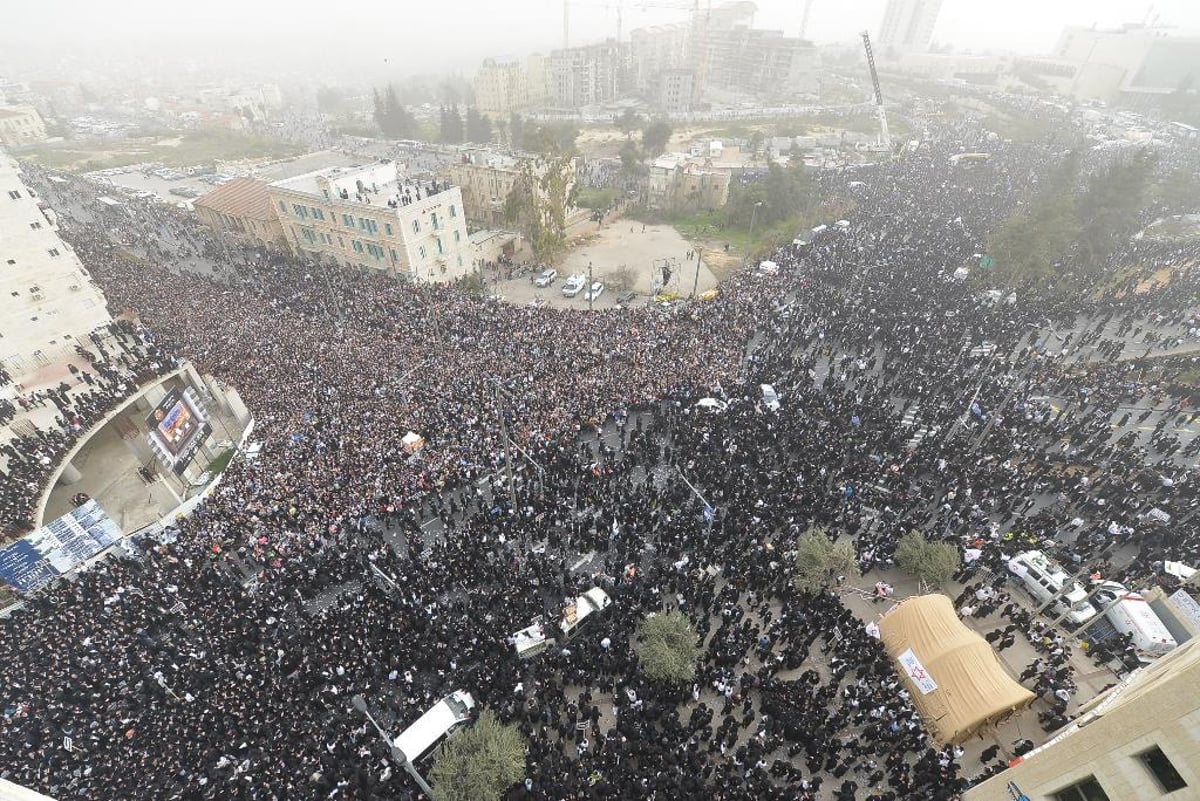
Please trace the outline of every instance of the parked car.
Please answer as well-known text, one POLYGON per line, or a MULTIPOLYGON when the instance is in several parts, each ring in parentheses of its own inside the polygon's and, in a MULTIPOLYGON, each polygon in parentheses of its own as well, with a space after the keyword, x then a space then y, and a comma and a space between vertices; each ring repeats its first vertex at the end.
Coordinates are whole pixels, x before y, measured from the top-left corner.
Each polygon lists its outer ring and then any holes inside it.
POLYGON ((558 276, 557 270, 551 268, 543 270, 534 281, 535 286, 542 288, 548 287, 552 285, 558 276))
POLYGON ((569 297, 574 297, 582 291, 586 285, 586 279, 582 276, 573 275, 568 278, 561 291, 564 296, 569 297))
POLYGON ((617 308, 627 308, 630 306, 637 296, 635 292, 631 291, 626 291, 617 296, 616 301, 617 308))
POLYGON ((594 301, 600 297, 603 293, 605 288, 602 282, 597 281, 592 283, 591 286, 584 295, 584 299, 590 301, 594 301))

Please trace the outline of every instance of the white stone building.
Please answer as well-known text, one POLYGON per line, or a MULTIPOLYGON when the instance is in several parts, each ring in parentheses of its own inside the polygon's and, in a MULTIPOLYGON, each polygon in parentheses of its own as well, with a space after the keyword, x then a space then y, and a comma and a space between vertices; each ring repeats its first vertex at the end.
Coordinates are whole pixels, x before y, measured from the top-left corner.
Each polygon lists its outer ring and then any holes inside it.
POLYGON ((33 106, 21 105, 0 107, 0 145, 11 147, 33 144, 45 140, 47 136, 45 125, 38 111, 33 106))
POLYGON ((87 345, 86 336, 95 329, 110 322, 105 298, 73 251, 59 236, 55 215, 22 180, 17 162, 0 150, 0 362, 14 379, 62 359, 73 352, 76 343, 87 345))
POLYGON ((925 52, 929 50, 941 5, 942 0, 888 0, 878 38, 877 45, 882 55, 889 57, 906 52, 925 52))
POLYGON ((324 169, 269 184, 272 211, 278 216, 287 243, 296 255, 331 260, 346 267, 372 269, 420 282, 450 282, 468 273, 472 264, 461 191, 447 182, 421 182, 402 177, 394 161, 358 167, 324 169))

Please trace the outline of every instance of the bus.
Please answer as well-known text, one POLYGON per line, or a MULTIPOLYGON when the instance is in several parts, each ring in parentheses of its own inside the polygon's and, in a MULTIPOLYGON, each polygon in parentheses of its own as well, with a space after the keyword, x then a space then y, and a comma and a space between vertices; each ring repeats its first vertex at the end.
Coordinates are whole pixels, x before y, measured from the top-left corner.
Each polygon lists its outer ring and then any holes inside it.
POLYGON ((988 153, 977 153, 961 153, 951 156, 949 160, 952 165, 956 165, 961 162, 974 163, 980 163, 989 161, 992 156, 988 153))

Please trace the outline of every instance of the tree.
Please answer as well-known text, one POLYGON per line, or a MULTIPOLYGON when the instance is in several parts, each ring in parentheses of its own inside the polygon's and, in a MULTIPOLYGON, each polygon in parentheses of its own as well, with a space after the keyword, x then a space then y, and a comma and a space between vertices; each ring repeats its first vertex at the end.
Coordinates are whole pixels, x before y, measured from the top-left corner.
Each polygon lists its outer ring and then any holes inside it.
POLYGON ((510 147, 514 150, 520 150, 525 149, 524 126, 524 120, 518 113, 511 113, 508 125, 510 147))
POLYGON ((701 653, 698 634, 688 618, 680 611, 669 611, 643 619, 638 628, 636 649, 642 671, 652 680, 666 682, 690 682, 695 676, 697 661, 701 653))
POLYGON ((463 118, 455 105, 448 108, 442 106, 440 114, 440 140, 444 143, 458 144, 464 142, 464 125, 463 118))
POLYGON ((544 161, 538 160, 536 175, 533 160, 526 160, 504 203, 504 219, 507 224, 517 226, 530 243, 536 259, 543 264, 553 263, 566 240, 566 211, 576 202, 579 186, 573 181, 572 157, 568 154, 544 161))
MULTIPOLYGON (((345 108, 346 99, 345 94, 341 89, 329 86, 323 86, 318 88, 316 95, 316 102, 318 111, 323 114, 334 116, 342 112, 345 108)), ((378 94, 376 90, 375 94, 376 102, 376 109, 380 108, 378 94)))
POLYGON ((507 790, 522 779, 525 773, 525 741, 517 726, 500 724, 493 710, 483 711, 474 724, 448 739, 437 756, 430 772, 434 801, 499 801, 507 790))
POLYGON ((373 91, 374 108, 373 113, 374 119, 380 130, 385 136, 393 138, 411 138, 417 130, 417 123, 415 117, 401 104, 394 85, 389 84, 385 92, 381 95, 377 89, 373 91))
POLYGON ((1040 191, 1028 199, 994 230, 988 241, 988 253, 994 256, 996 278, 1011 286, 1028 286, 1044 284, 1056 275, 1055 265, 1065 258, 1070 247, 1078 239, 1080 230, 1075 193, 1075 186, 1079 168, 1079 157, 1072 153, 1045 181, 1040 191))
POLYGON ((849 540, 838 543, 833 542, 824 531, 819 529, 811 529, 800 537, 797 549, 793 582, 797 590, 803 592, 819 592, 825 589, 840 576, 855 576, 859 574, 855 552, 852 544, 849 540))
POLYGON ((614 120, 615 127, 623 133, 629 141, 633 132, 641 127, 643 120, 633 109, 628 108, 614 120))
POLYGON ((643 170, 642 155, 639 151, 636 145, 631 139, 622 144, 618 154, 621 160, 623 172, 632 176, 641 174, 643 170))
POLYGON ((474 271, 466 274, 460 277, 457 282, 458 288, 466 294, 476 297, 480 297, 485 293, 486 287, 485 280, 480 272, 474 271))
POLYGON ((953 544, 945 542, 929 542, 919 531, 913 529, 898 540, 895 556, 896 564, 900 569, 916 578, 923 584, 935 587, 945 584, 957 570, 961 563, 958 550, 953 544))
POLYGON ((466 141, 476 143, 489 143, 492 138, 492 122, 487 116, 481 115, 475 107, 469 107, 466 120, 466 141))
POLYGON ((661 118, 652 122, 642 130, 642 146, 646 156, 652 158, 662 154, 666 149, 672 133, 672 129, 669 122, 661 118))
POLYGON ((1099 266, 1111 253, 1139 224, 1139 214, 1144 206, 1153 175, 1155 156, 1148 151, 1142 151, 1133 157, 1116 162, 1090 177, 1077 205, 1080 225, 1079 240, 1079 254, 1085 268, 1099 266))

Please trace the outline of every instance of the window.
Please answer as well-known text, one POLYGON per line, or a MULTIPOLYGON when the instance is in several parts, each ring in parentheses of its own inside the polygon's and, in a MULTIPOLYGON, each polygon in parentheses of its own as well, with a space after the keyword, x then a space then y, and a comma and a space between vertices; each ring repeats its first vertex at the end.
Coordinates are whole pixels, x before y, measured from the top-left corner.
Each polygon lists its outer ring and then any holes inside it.
POLYGON ((52 257, 56 257, 60 255, 59 251, 54 248, 52 248, 48 250, 48 254, 52 257))
POLYGON ((348 214, 343 214, 342 217, 343 224, 347 227, 354 228, 354 219, 352 215, 348 214))
POLYGON ((437 251, 439 255, 444 253, 442 241, 439 237, 436 240, 437 251))
POLYGON ((454 232, 454 241, 458 244, 461 240, 460 232, 456 229, 454 232))
POLYGON ((385 223, 385 230, 386 234, 390 236, 393 235, 393 229, 391 223, 385 223))
POLYGON ((31 222, 30 225, 31 229, 36 230, 41 229, 43 225, 39 222, 31 222))
POLYGON ((362 253, 364 249, 362 243, 357 240, 352 240, 352 247, 355 252, 362 253))
POLYGON ((1089 776, 1081 781, 1060 790, 1051 795, 1052 801, 1111 801, 1094 776, 1089 776))
POLYGON ((424 246, 420 246, 419 249, 419 254, 421 259, 425 259, 426 257, 426 250, 424 246))
POLYGON ((21 196, 19 190, 11 190, 7 193, 12 200, 20 199, 21 196))
POLYGON ((1161 787, 1164 793, 1170 793, 1188 786, 1168 758, 1157 745, 1152 748, 1139 754, 1138 758, 1153 776, 1161 787))
POLYGON ((449 214, 451 218, 456 218, 456 207, 453 205, 449 205, 449 214))
POLYGON ((394 263, 398 261, 397 253, 395 249, 391 248, 390 250, 391 260, 394 263))
POLYGON ((313 218, 319 220, 324 221, 324 216, 323 211, 314 207, 311 210, 313 218))
POLYGON ((419 220, 414 219, 412 223, 413 231, 415 233, 420 233, 420 227, 419 220))
POLYGON ((431 222, 433 230, 439 230, 438 218, 436 213, 431 213, 431 222))

